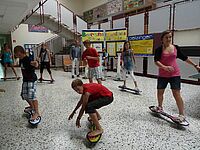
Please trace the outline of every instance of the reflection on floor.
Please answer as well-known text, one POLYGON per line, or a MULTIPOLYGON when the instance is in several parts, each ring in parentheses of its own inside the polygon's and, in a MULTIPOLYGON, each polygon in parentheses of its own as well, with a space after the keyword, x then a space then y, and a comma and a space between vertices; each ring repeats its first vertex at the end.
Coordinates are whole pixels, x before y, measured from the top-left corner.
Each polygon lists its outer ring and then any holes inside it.
MULTIPOLYGON (((200 87, 194 85, 182 84, 182 96, 185 102, 186 114, 191 126, 184 128, 178 128, 172 123, 151 115, 148 107, 152 105, 156 105, 156 79, 137 77, 139 87, 142 91, 142 95, 137 95, 119 91, 118 86, 123 84, 120 82, 114 81, 110 78, 103 82, 114 94, 114 102, 109 106, 103 108, 99 111, 102 116, 101 124, 104 129, 104 133, 101 139, 94 149, 115 150, 169 150, 185 149, 186 150, 195 150, 200 149, 200 95, 200 87)), ((72 80, 70 73, 63 72, 62 70, 53 71, 53 75, 55 78, 55 84, 42 83, 38 83, 37 90, 37 95, 39 102, 40 110, 42 117, 42 123, 36 128, 29 128, 27 119, 23 114, 23 110, 26 104, 20 97, 21 83, 22 83, 21 79, 18 81, 13 80, 0 82, 0 88, 3 88, 7 91, 4 93, 0 93, 0 149, 3 150, 26 150, 33 149, 42 150, 46 149, 51 150, 68 150, 89 149, 85 146, 86 141, 85 137, 88 131, 87 124, 87 115, 84 115, 81 121, 81 128, 76 128, 75 123, 76 115, 72 121, 68 121, 67 118, 79 100, 80 96, 72 90, 70 85, 72 80)), ((171 114, 177 114, 177 108, 169 87, 166 90, 164 104, 164 109, 171 114)), ((128 77, 127 86, 133 87, 132 81, 128 77)), ((48 77, 47 72, 45 72, 47 79, 48 77)), ((86 82, 89 80, 84 80, 82 81, 86 82)), ((108 73, 113 76, 113 73, 108 73)))

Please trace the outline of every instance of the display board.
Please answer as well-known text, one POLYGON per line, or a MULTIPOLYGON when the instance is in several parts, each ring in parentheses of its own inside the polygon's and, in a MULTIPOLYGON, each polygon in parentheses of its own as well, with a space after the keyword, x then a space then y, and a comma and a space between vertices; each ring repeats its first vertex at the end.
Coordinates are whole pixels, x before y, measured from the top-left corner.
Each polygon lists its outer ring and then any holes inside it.
POLYGON ((37 47, 39 45, 37 44, 24 44, 24 48, 26 52, 26 54, 29 58, 30 60, 34 60, 34 54, 33 47, 37 47))
POLYGON ((104 43, 92 43, 92 45, 91 43, 92 47, 96 49, 98 53, 99 52, 102 52, 103 44, 104 43))
POLYGON ((123 10, 123 1, 121 0, 116 0, 112 1, 108 3, 107 4, 107 14, 109 15, 120 12, 123 10))
POLYGON ((114 42, 108 42, 107 45, 107 51, 110 57, 111 56, 116 56, 116 43, 114 42))
POLYGON ((82 41, 89 40, 92 42, 99 42, 104 41, 104 30, 82 30, 82 41))
POLYGON ((103 18, 113 14, 115 14, 123 11, 123 0, 114 0, 112 1, 107 3, 94 8, 83 13, 84 19, 85 21, 89 22, 93 22, 97 20, 99 18, 103 18))
POLYGON ((116 42, 116 49, 117 53, 118 51, 122 51, 123 49, 124 42, 116 42))
POLYGON ((145 0, 124 0, 124 9, 125 11, 132 10, 139 8, 145 5, 145 0))
POLYGON ((90 11, 87 11, 83 13, 84 19, 85 21, 90 22, 93 20, 93 10, 88 10, 90 11))
POLYGON ((154 37, 153 34, 148 34, 144 35, 139 35, 133 36, 129 36, 128 39, 130 41, 131 47, 134 51, 135 54, 138 55, 153 55, 153 41, 154 37))
POLYGON ((107 16, 107 7, 105 3, 104 5, 102 5, 93 9, 93 20, 95 20, 99 18, 102 18, 107 16))
POLYGON ((122 41, 127 39, 127 30, 125 29, 118 29, 116 30, 106 30, 105 33, 105 37, 106 41, 122 41))

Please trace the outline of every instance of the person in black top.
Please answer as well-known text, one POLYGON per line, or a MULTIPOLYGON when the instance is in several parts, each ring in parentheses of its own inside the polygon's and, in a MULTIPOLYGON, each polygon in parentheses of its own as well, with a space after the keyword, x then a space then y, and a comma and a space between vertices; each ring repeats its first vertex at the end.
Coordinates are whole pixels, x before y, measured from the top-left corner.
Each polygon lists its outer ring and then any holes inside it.
POLYGON ((51 59, 50 52, 47 48, 46 44, 44 43, 42 43, 40 52, 39 56, 40 62, 41 63, 40 66, 40 76, 39 80, 42 81, 43 79, 42 75, 43 73, 44 68, 46 67, 47 70, 49 74, 51 79, 51 83, 55 82, 54 81, 53 77, 52 76, 51 69, 50 71, 51 59))
POLYGON ((37 77, 35 72, 35 68, 38 67, 38 62, 36 61, 30 61, 29 57, 25 55, 27 54, 22 46, 16 46, 14 49, 14 53, 16 57, 20 59, 19 64, 19 65, 21 68, 23 78, 23 82, 22 86, 21 95, 22 99, 27 101, 29 105, 29 107, 26 107, 24 111, 28 113, 28 111, 32 113, 32 117, 29 119, 32 121, 37 120, 38 116, 39 118, 40 116, 38 108, 38 102, 36 98, 36 89, 37 77))
POLYGON ((178 45, 171 44, 172 40, 172 35, 171 31, 168 30, 163 32, 161 36, 162 46, 158 47, 155 52, 154 60, 155 64, 158 68, 157 92, 157 94, 158 106, 156 106, 152 109, 156 112, 161 112, 163 111, 163 107, 164 93, 168 83, 170 84, 171 89, 172 93, 177 105, 179 113, 178 117, 175 119, 181 123, 181 122, 185 121, 184 107, 184 103, 181 94, 180 89, 181 91, 181 76, 180 69, 179 67, 176 59, 178 58, 193 66, 197 71, 200 71, 200 66, 192 62, 192 60, 183 54, 178 45))

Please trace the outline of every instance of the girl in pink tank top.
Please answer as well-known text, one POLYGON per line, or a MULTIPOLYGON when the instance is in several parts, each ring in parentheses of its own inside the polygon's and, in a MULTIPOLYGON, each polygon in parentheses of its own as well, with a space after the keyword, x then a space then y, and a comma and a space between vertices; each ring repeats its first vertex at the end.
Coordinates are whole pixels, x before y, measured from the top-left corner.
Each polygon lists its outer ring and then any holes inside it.
POLYGON ((180 70, 176 61, 177 54, 177 50, 174 46, 173 52, 169 53, 167 53, 164 51, 162 52, 160 62, 164 65, 173 67, 173 71, 169 72, 161 68, 159 68, 159 76, 162 77, 171 77, 180 76, 180 70))
POLYGON ((180 92, 181 87, 180 70, 177 63, 176 58, 178 58, 184 61, 193 66, 199 71, 200 67, 196 64, 192 62, 189 58, 182 53, 180 49, 177 45, 172 45, 171 42, 172 36, 171 31, 164 31, 161 36, 162 46, 156 49, 155 54, 154 60, 159 69, 159 72, 157 86, 157 93, 158 105, 153 108, 156 112, 160 112, 163 111, 162 104, 163 106, 163 100, 165 88, 166 88, 168 83, 170 83, 171 89, 177 105, 179 112, 179 116, 175 119, 181 123, 185 122, 184 110, 184 105, 180 92))

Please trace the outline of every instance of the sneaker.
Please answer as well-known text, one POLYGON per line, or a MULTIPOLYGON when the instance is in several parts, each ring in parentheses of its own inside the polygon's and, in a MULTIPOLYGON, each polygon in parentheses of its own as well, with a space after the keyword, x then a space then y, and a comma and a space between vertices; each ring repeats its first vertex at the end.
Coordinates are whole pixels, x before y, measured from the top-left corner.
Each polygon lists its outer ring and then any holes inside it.
POLYGON ((140 92, 139 88, 137 86, 134 90, 137 92, 140 92))
POLYGON ((53 78, 50 82, 50 83, 54 83, 55 80, 53 78))
POLYGON ((30 115, 32 115, 34 112, 34 110, 30 107, 25 107, 24 112, 30 115))
POLYGON ((126 88, 126 85, 122 85, 121 88, 126 88))
POLYGON ((40 81, 41 81, 44 79, 42 78, 37 79, 40 81))
POLYGON ((186 118, 184 115, 178 115, 174 120, 180 123, 184 122, 186 118))
POLYGON ((159 113, 163 112, 163 108, 158 106, 155 106, 151 108, 152 111, 158 113, 159 113))

